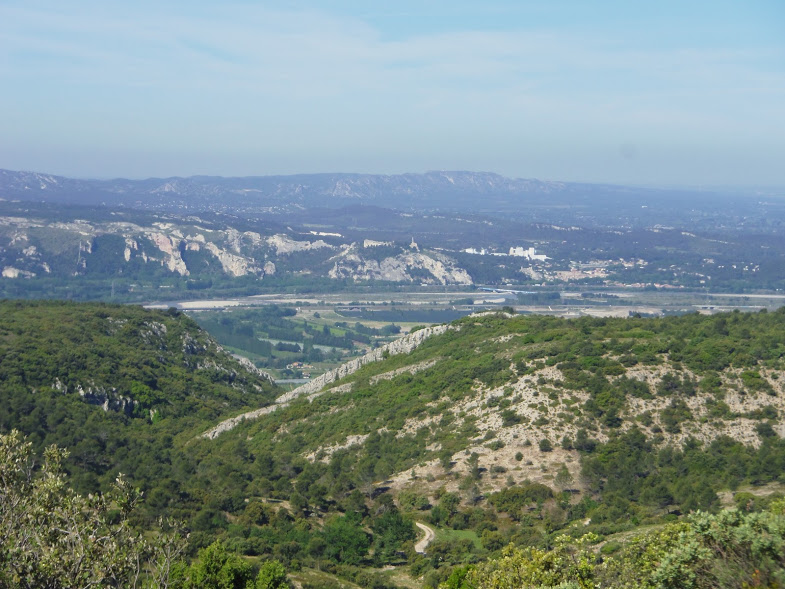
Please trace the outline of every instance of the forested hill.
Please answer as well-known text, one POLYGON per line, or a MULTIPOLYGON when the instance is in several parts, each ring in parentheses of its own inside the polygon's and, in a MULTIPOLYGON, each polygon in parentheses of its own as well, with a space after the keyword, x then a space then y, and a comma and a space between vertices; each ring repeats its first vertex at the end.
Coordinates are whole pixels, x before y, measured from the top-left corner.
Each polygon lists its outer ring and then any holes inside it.
MULTIPOLYGON (((293 515, 311 528, 332 514, 364 514, 366 525, 372 525, 386 498, 412 517, 428 522, 439 531, 426 559, 410 555, 411 570, 434 586, 449 575, 450 567, 495 556, 507 544, 550 547, 561 532, 576 538, 590 531, 601 538, 631 531, 641 524, 656 525, 698 509, 714 511, 731 504, 760 505, 785 490, 785 445, 782 419, 785 409, 785 309, 769 313, 692 314, 678 317, 613 319, 584 317, 576 320, 494 313, 466 317, 453 323, 445 333, 427 339, 411 353, 390 356, 255 420, 249 420, 211 440, 194 442, 203 458, 217 467, 254 471, 253 480, 232 489, 234 506, 250 496, 288 501, 293 515)), ((242 551, 252 549, 254 536, 269 537, 272 524, 250 529, 247 542, 229 525, 226 537, 242 551)), ((316 564, 325 560, 304 548, 295 558, 316 564)), ((366 547, 351 556, 355 564, 371 556, 366 547)))
POLYGON ((241 364, 218 346, 194 321, 179 312, 153 311, 133 306, 55 302, 0 301, 0 430, 20 429, 38 446, 55 443, 69 449, 78 484, 90 490, 115 477, 118 470, 141 477, 151 461, 166 455, 153 456, 141 445, 171 444, 173 436, 209 425, 224 416, 265 405, 275 397, 277 389, 267 376, 241 364))
POLYGON ((457 321, 443 334, 430 338, 409 354, 392 355, 329 385, 315 397, 304 398, 215 439, 219 445, 241 437, 252 450, 275 456, 277 449, 308 459, 316 468, 337 459, 347 462, 340 472, 360 480, 397 478, 397 484, 407 485, 411 468, 442 476, 435 484, 457 489, 459 476, 485 471, 490 476, 478 477, 478 493, 498 490, 508 479, 549 481, 562 463, 578 481, 580 452, 632 436, 651 449, 689 445, 696 448, 725 440, 758 448, 765 439, 783 437, 785 345, 785 309, 773 313, 698 315, 664 318, 599 319, 586 317, 574 321, 542 316, 475 315, 457 321))
MULTIPOLYGON (((582 318, 574 320, 494 313, 464 317, 408 353, 389 353, 346 377, 208 440, 200 435, 225 418, 272 403, 281 392, 222 352, 192 321, 180 314, 106 305, 0 302, 0 430, 21 429, 37 445, 56 443, 71 451, 67 467, 78 490, 104 489, 120 470, 144 490, 145 500, 136 522, 147 527, 156 515, 172 515, 187 525, 189 557, 219 539, 221 549, 256 564, 275 557, 303 587, 448 587, 552 586, 593 575, 607 586, 625 586, 628 565, 647 575, 672 559, 688 531, 701 546, 679 570, 686 575, 703 575, 725 545, 703 536, 706 529, 733 529, 732 545, 745 559, 730 575, 750 585, 783 586, 770 581, 782 567, 782 499, 785 488, 785 311, 629 319, 582 318), (746 546, 749 528, 762 525, 773 551, 746 558, 760 548, 746 546), (416 521, 433 527, 437 537, 421 554, 415 551, 416 521), (541 580, 485 583, 507 566, 541 580), (715 512, 737 505, 745 515, 680 518, 696 510, 715 512), (577 571, 549 577, 552 562, 576 563, 577 571), (619 569, 596 570, 600 554, 609 564, 617 551, 619 569), (646 530, 657 531, 647 541, 634 538, 646 530)), ((693 586, 725 586, 723 580, 693 586)))

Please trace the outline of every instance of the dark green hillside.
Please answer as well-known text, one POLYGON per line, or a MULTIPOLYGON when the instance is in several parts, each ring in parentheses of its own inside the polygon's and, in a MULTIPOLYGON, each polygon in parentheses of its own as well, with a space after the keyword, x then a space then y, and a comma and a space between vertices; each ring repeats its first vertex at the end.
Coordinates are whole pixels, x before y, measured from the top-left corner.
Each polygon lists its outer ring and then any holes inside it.
MULTIPOLYGON (((226 464, 226 456, 247 456, 233 461, 235 470, 250 469, 255 473, 246 490, 265 500, 289 500, 295 517, 311 523, 331 513, 365 509, 370 526, 380 498, 392 496, 402 510, 446 532, 429 551, 433 558, 409 557, 413 574, 442 580, 452 565, 476 561, 497 553, 506 543, 551 547, 555 535, 594 532, 599 537, 632 530, 642 524, 658 524, 697 509, 716 511, 722 506, 721 494, 744 488, 785 490, 785 447, 782 424, 785 407, 785 309, 770 313, 619 319, 473 316, 457 321, 446 334, 431 337, 409 354, 392 355, 327 386, 325 393, 310 400, 304 397, 196 446, 206 468, 226 464)), ((259 531, 226 530, 241 551, 259 531)), ((296 557, 311 562, 315 557, 302 550, 296 557)))
POLYGON ((223 351, 193 321, 180 313, 145 310, 141 307, 57 302, 0 301, 0 430, 20 429, 39 447, 55 443, 71 451, 68 467, 73 470, 78 489, 87 491, 106 486, 120 470, 148 488, 171 476, 173 455, 191 435, 220 418, 269 403, 277 393, 274 385, 260 374, 253 373, 223 351))

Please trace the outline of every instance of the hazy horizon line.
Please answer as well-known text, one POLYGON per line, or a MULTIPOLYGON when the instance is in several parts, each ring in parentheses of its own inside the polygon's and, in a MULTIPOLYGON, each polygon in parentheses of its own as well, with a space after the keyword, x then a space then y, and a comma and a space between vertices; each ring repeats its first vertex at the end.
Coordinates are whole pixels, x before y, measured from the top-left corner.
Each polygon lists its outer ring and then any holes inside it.
POLYGON ((231 174, 227 175, 212 173, 178 174, 163 176, 157 175, 135 176, 87 176, 37 170, 14 170, 7 168, 0 168, 0 170, 15 173, 26 173, 53 176, 75 180, 104 182, 122 180, 138 182, 149 180, 163 180, 201 178, 214 178, 229 179, 282 177, 343 175, 388 177, 405 176, 423 176, 436 173, 488 174, 511 180, 535 181, 549 183, 600 185, 608 185, 624 187, 666 190, 685 190, 710 191, 727 190, 731 191, 744 190, 785 190, 785 185, 767 184, 715 184, 639 183, 614 180, 570 180, 532 176, 513 176, 491 170, 469 169, 432 169, 421 171, 388 172, 332 171, 316 171, 265 173, 231 174))

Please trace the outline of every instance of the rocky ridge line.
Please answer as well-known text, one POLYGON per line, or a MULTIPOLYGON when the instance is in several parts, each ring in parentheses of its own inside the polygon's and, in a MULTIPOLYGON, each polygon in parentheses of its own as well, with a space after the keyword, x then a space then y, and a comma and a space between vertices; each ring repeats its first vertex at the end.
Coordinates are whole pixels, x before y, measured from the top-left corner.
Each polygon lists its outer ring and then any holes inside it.
POLYGON ((408 354, 418 347, 422 342, 434 335, 440 335, 456 327, 449 325, 437 325, 418 330, 369 352, 315 378, 309 382, 286 393, 277 398, 273 405, 254 410, 225 420, 201 435, 202 438, 214 439, 222 433, 231 430, 246 419, 254 419, 286 406, 297 397, 308 395, 313 397, 326 386, 355 372, 365 365, 374 362, 380 361, 389 355, 408 354))

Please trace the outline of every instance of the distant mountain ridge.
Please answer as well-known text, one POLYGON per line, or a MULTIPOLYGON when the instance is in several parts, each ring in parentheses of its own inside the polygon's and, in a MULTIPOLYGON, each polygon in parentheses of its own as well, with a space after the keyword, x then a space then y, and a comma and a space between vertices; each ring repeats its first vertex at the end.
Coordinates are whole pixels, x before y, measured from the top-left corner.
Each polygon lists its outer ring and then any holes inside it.
MULTIPOLYGON (((43 173, 0 170, 0 198, 49 201, 58 203, 119 205, 152 208, 208 210, 243 209, 268 209, 283 212, 295 210, 299 207, 341 207, 353 202, 403 209, 414 208, 462 210, 504 210, 519 207, 529 201, 536 204, 546 194, 550 205, 555 201, 574 204, 596 198, 628 199, 632 196, 655 196, 667 199, 683 195, 685 191, 644 189, 612 185, 544 181, 533 179, 512 179, 490 172, 444 171, 391 175, 336 173, 238 177, 199 176, 144 179, 140 180, 114 179, 109 180, 75 179, 43 173)), ((696 198, 702 193, 693 193, 696 198)))
MULTIPOLYGON (((173 288, 210 289, 224 278, 246 278, 246 286, 255 287, 261 277, 313 287, 313 278, 327 284, 366 282, 441 284, 548 284, 586 280, 616 285, 665 284, 679 287, 780 288, 784 256, 780 240, 785 223, 785 197, 747 193, 724 194, 517 179, 481 172, 434 172, 396 175, 326 174, 233 178, 202 176, 138 180, 80 180, 45 174, 0 170, 0 292, 7 296, 30 296, 31 285, 8 286, 6 279, 51 278, 47 293, 67 283, 95 296, 95 287, 84 287, 84 279, 119 278, 120 293, 152 280, 188 277, 173 288), (538 261, 506 256, 532 248, 548 259, 538 261)), ((96 284, 109 297, 116 291, 96 284)))

